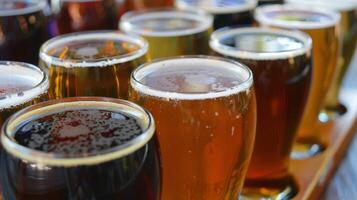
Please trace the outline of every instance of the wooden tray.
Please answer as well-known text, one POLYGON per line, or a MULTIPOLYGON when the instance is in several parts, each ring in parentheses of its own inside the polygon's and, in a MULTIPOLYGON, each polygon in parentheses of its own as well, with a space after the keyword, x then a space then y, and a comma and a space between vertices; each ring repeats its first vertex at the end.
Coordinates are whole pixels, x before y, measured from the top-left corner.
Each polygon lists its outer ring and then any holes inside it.
POLYGON ((348 109, 347 113, 340 117, 330 121, 329 123, 323 124, 322 123, 318 130, 324 133, 329 137, 330 146, 325 151, 325 152, 315 157, 304 160, 293 160, 290 166, 290 170, 297 182, 299 189, 299 193, 292 199, 297 200, 314 200, 318 199, 325 188, 328 184, 342 159, 350 143, 353 139, 354 135, 357 130, 357 89, 346 89, 341 92, 341 101, 348 109))

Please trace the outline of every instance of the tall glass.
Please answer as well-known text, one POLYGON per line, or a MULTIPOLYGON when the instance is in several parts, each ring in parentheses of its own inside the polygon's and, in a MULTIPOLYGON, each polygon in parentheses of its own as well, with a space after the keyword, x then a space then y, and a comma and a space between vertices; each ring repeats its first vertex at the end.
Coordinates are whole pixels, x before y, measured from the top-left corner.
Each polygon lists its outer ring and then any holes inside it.
POLYGON ((253 23, 253 12, 257 4, 257 0, 241 0, 239 1, 225 0, 176 0, 176 7, 183 9, 202 9, 206 11, 214 16, 214 29, 216 29, 228 26, 251 26, 253 23))
POLYGON ((325 106, 325 110, 330 117, 335 117, 344 114, 347 110, 345 106, 339 102, 339 92, 343 79, 354 54, 356 48, 357 40, 357 1, 351 0, 342 0, 337 2, 333 0, 316 0, 312 1, 308 0, 289 0, 286 2, 293 4, 297 4, 309 6, 318 6, 328 8, 340 12, 341 16, 340 26, 342 35, 341 39, 342 51, 340 55, 337 69, 332 83, 326 98, 325 106))
POLYGON ((151 59, 176 56, 185 55, 208 54, 209 50, 208 42, 212 29, 213 17, 206 13, 199 11, 188 11, 173 9, 152 9, 148 10, 125 13, 121 19, 120 24, 120 29, 125 32, 140 35, 148 41, 149 45, 149 49, 148 54, 151 59))
POLYGON ((253 87, 253 79, 251 71, 245 66, 230 60, 215 57, 187 56, 153 61, 138 68, 132 73, 131 82, 130 99, 148 109, 155 116, 158 138, 161 149, 163 173, 163 182, 162 199, 179 200, 211 200, 222 199, 227 200, 238 199, 251 155, 253 147, 255 133, 256 113, 255 97, 253 87))
POLYGON ((4 0, 0 2, 0 60, 9 60, 25 62, 34 64, 38 64, 38 54, 41 44, 48 39, 47 21, 46 17, 47 1, 43 0, 4 0))
POLYGON ((50 87, 49 91, 51 98, 60 98, 78 96, 101 96, 127 99, 128 93, 128 86, 131 72, 134 68, 147 61, 146 54, 148 46, 146 41, 140 37, 128 35, 119 32, 111 31, 96 31, 94 32, 83 32, 65 35, 56 37, 46 42, 41 48, 40 56, 41 60, 41 66, 49 71, 50 87))
POLYGON ((142 108, 130 102, 122 100, 98 97, 80 98, 72 98, 50 101, 34 105, 20 111, 8 119, 3 126, 1 136, 1 142, 3 149, 1 160, 1 182, 3 186, 4 199, 30 200, 41 199, 61 200, 68 199, 127 199, 144 200, 151 199, 160 200, 160 164, 156 137, 154 133, 155 127, 152 116, 142 108))
POLYGON ((252 158, 248 170, 243 191, 243 196, 248 199, 285 199, 292 198, 297 191, 297 188, 288 170, 289 158, 291 152, 294 139, 305 107, 310 86, 312 67, 311 51, 312 47, 312 41, 309 35, 302 32, 260 28, 233 28, 231 29, 221 29, 214 32, 211 37, 210 45, 214 52, 219 55, 233 59, 245 64, 253 71, 254 77, 254 84, 257 100, 257 127, 256 138, 252 158))
POLYGON ((255 19, 261 26, 265 26, 288 29, 298 29, 309 34, 313 41, 313 69, 312 82, 307 105, 305 109, 298 133, 297 140, 293 152, 292 157, 296 159, 301 159, 313 156, 323 151, 326 145, 328 145, 328 139, 324 134, 317 131, 318 119, 320 112, 323 108, 325 99, 336 71, 337 62, 339 54, 340 40, 339 28, 340 18, 340 14, 333 11, 320 8, 292 5, 268 5, 257 8, 255 12, 255 19))
POLYGON ((117 28, 117 24, 119 20, 121 15, 125 12, 124 0, 52 0, 52 9, 54 13, 54 17, 56 22, 56 26, 59 34, 63 34, 82 31, 95 30, 113 30, 117 28))

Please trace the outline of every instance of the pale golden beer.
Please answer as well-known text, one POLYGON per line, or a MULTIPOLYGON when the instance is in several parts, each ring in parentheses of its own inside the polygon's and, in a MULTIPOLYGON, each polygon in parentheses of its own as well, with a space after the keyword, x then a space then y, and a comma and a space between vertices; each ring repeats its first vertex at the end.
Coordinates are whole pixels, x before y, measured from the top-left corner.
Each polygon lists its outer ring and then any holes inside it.
POLYGON ((175 6, 181 9, 201 9, 206 11, 214 16, 214 29, 216 29, 228 26, 251 26, 253 23, 253 12, 257 5, 257 0, 244 0, 242 1, 232 0, 176 0, 175 6))
POLYGON ((29 105, 42 101, 47 100, 48 96, 47 90, 48 92, 49 82, 46 73, 39 68, 33 65, 25 63, 8 61, 0 61, 0 128, 6 119, 11 115, 17 111, 29 105))
POLYGON ((356 48, 357 38, 357 1, 353 0, 341 0, 337 2, 333 0, 313 0, 315 1, 307 0, 287 0, 288 3, 294 4, 298 4, 308 6, 316 6, 323 7, 337 11, 341 14, 340 29, 341 27, 341 41, 342 49, 339 59, 338 64, 331 87, 327 95, 325 109, 331 118, 332 117, 343 114, 347 111, 345 107, 340 103, 338 98, 341 85, 346 72, 353 56, 356 48))
POLYGON ((238 199, 253 148, 256 118, 256 108, 252 72, 246 67, 236 62, 217 57, 187 56, 154 61, 143 65, 134 71, 131 78, 130 100, 136 102, 149 110, 154 115, 161 152, 163 180, 162 191, 162 199, 169 200, 227 200, 238 199))
POLYGON ((296 193, 296 187, 292 179, 288 169, 293 142, 306 104, 309 91, 312 71, 312 61, 311 57, 312 41, 309 35, 299 31, 290 31, 262 28, 225 28, 214 32, 211 37, 210 46, 218 55, 233 59, 246 65, 251 69, 254 75, 254 84, 257 100, 257 127, 256 138, 252 158, 250 163, 245 181, 243 192, 243 197, 255 199, 263 198, 270 199, 275 199, 278 197, 282 199, 292 198, 296 193))
POLYGON ((328 143, 327 139, 323 134, 316 131, 316 127, 319 122, 318 117, 323 107, 325 98, 332 81, 336 69, 339 52, 339 28, 340 14, 336 12, 329 10, 311 7, 305 7, 290 5, 268 5, 257 8, 255 12, 255 18, 259 25, 287 29, 298 29, 309 34, 313 41, 313 72, 311 88, 308 99, 307 105, 305 109, 298 133, 297 139, 297 143, 294 148, 293 157, 297 159, 308 157, 321 152, 328 143))
POLYGON ((49 93, 51 98, 59 98, 81 96, 98 96, 120 98, 126 99, 128 94, 128 88, 130 73, 138 66, 146 61, 146 54, 148 46, 147 42, 140 37, 125 34, 113 31, 97 31, 93 32, 83 32, 68 34, 56 37, 46 42, 41 48, 40 52, 41 66, 49 72, 50 88, 49 93))
POLYGON ((149 44, 149 49, 148 54, 151 59, 176 56, 185 55, 209 54, 209 48, 208 43, 210 34, 212 30, 213 17, 205 12, 199 11, 188 11, 173 9, 152 9, 150 10, 129 12, 122 16, 120 23, 120 29, 125 32, 139 35, 145 38, 149 44))

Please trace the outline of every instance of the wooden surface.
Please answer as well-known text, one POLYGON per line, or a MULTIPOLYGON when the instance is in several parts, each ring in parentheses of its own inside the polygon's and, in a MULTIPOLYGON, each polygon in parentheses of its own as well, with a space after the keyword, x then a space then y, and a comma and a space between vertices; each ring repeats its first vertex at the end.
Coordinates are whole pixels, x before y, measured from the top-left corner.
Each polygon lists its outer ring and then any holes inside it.
MULTIPOLYGON (((355 135, 349 147, 347 152, 343 158, 342 162, 338 168, 336 173, 334 175, 322 197, 321 200, 357 200, 357 135, 355 135)), ((344 83, 344 88, 349 89, 357 89, 357 52, 356 54, 344 83)), ((357 103, 357 98, 355 98, 353 103, 356 105, 357 103)))
POLYGON ((357 131, 357 57, 356 55, 352 64, 340 95, 340 98, 344 105, 348 108, 348 112, 344 115, 328 122, 324 124, 320 124, 318 131, 324 134, 329 138, 329 146, 322 154, 305 160, 295 160, 291 161, 290 171, 294 176, 297 182, 299 190, 298 194, 292 199, 297 200, 357 200, 357 137, 355 136, 357 131))

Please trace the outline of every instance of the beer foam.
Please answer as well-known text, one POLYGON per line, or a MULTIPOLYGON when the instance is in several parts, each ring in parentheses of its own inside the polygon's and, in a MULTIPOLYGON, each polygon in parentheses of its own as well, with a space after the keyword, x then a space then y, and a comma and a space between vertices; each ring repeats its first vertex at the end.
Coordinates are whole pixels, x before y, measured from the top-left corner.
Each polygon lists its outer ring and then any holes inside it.
MULTIPOLYGON (((215 51, 223 55, 232 57, 240 59, 263 60, 267 60, 286 59, 297 56, 305 54, 310 54, 312 47, 312 40, 310 36, 300 31, 291 31, 274 29, 266 28, 224 28, 214 32, 211 36, 210 43, 210 47, 215 51), (281 50, 282 51, 256 52, 248 50, 240 49, 226 45, 227 44, 222 43, 222 40, 236 36, 241 35, 248 35, 253 36, 254 34, 261 35, 274 35, 294 39, 302 43, 302 46, 294 46, 294 48, 281 50)), ((282 46, 285 45, 284 41, 280 41, 282 46)), ((278 40, 274 42, 279 42, 278 40)))
POLYGON ((308 0, 286 0, 284 1, 288 4, 292 4, 310 6, 315 6, 322 7, 338 11, 351 11, 356 9, 357 7, 357 1, 355 0, 339 0, 337 3, 336 0, 312 0, 314 1, 308 0))
POLYGON ((257 0, 204 0, 176 0, 175 4, 177 8, 184 9, 198 9, 196 8, 202 9, 212 14, 234 14, 238 12, 242 12, 252 10, 257 6, 257 0))
POLYGON ((122 16, 119 25, 121 30, 125 32, 137 34, 145 36, 160 37, 169 37, 189 35, 198 33, 203 32, 211 28, 213 23, 213 16, 203 12, 196 11, 168 9, 150 9, 152 10, 140 11, 132 11, 127 13, 122 16), (172 26, 172 27, 164 29, 163 24, 166 24, 172 26), (161 29, 159 30, 152 30, 152 28, 161 29), (152 27, 148 28, 149 24, 152 27), (189 24, 193 26, 188 26, 189 24), (186 24, 187 26, 183 26, 186 24))
POLYGON ((0 92, 0 111, 2 110, 20 105, 30 101, 38 97, 47 91, 49 86, 48 78, 46 74, 38 68, 30 64, 18 62, 8 62, 0 62, 0 88, 3 88, 0 92))
POLYGON ((1 142, 5 150, 15 156, 23 160, 40 164, 54 166, 71 166, 92 165, 110 161, 129 155, 145 146, 153 136, 155 129, 154 122, 150 114, 137 105, 127 101, 121 100, 117 100, 110 102, 111 98, 97 101, 79 97, 74 101, 62 102, 51 104, 51 102, 47 102, 37 105, 36 109, 31 110, 27 109, 20 112, 10 118, 8 124, 4 126, 1 142), (16 142, 16 134, 20 131, 27 132, 29 131, 32 137, 26 137, 26 134, 21 138, 29 147, 24 146, 16 142), (39 144, 50 138, 55 138, 60 142, 57 146, 51 143, 53 140, 47 142, 45 147, 39 144), (110 132, 116 137, 109 138, 105 136, 112 127, 115 131, 110 132), (76 143, 68 140, 72 138, 76 138, 76 143), (38 131, 38 134, 33 134, 34 131, 38 131), (111 120, 107 119, 110 114, 111 120), (49 120, 49 116, 54 117, 49 120), (34 123, 36 121, 42 123, 34 123))
POLYGON ((306 6, 286 4, 287 5, 272 5, 260 6, 255 10, 254 17, 257 22, 259 22, 260 26, 272 26, 281 28, 296 29, 319 29, 331 27, 336 26, 339 22, 341 17, 339 13, 334 11, 322 8, 318 8, 313 6, 306 7, 306 6), (311 21, 301 20, 295 20, 291 18, 295 15, 298 17, 305 16, 309 16, 314 18, 318 17, 322 20, 311 21), (289 20, 283 19, 284 17, 289 18, 289 20))
POLYGON ((6 16, 10 16, 25 15, 31 13, 37 12, 43 10, 47 5, 47 4, 46 0, 12 0, 10 1, 2 1, 0 4, 0 17, 6 16), (17 7, 20 6, 21 4, 21 7, 17 7))
POLYGON ((138 36, 130 35, 114 31, 88 31, 84 32, 81 32, 66 34, 53 38, 49 40, 43 44, 40 50, 40 59, 49 64, 54 65, 71 68, 76 67, 103 67, 131 61, 145 55, 148 49, 148 43, 142 38, 138 36), (71 42, 86 41, 90 41, 95 40, 126 42, 138 45, 140 48, 136 51, 121 55, 113 56, 106 58, 102 58, 89 60, 63 59, 49 55, 50 51, 66 44, 70 44, 71 42))
MULTIPOLYGON (((229 96, 242 92, 248 92, 253 82, 252 73, 249 68, 239 63, 227 59, 209 56, 200 56, 192 57, 186 56, 168 59, 164 59, 145 64, 136 69, 132 74, 131 81, 131 86, 138 92, 146 95, 169 99, 188 100, 210 99, 229 96), (162 87, 158 84, 155 88, 142 81, 147 77, 154 73, 163 75, 167 74, 176 76, 167 76, 168 80, 166 80, 162 83, 169 84, 162 87), (230 80, 228 87, 223 82, 217 81, 220 77, 226 78, 230 80), (175 78, 183 79, 182 84, 178 89, 177 82, 174 80, 170 80, 170 78, 177 79, 175 78), (169 85, 177 86, 176 88, 169 85)), ((153 81, 157 80, 161 81, 157 78, 152 78, 153 81)))

